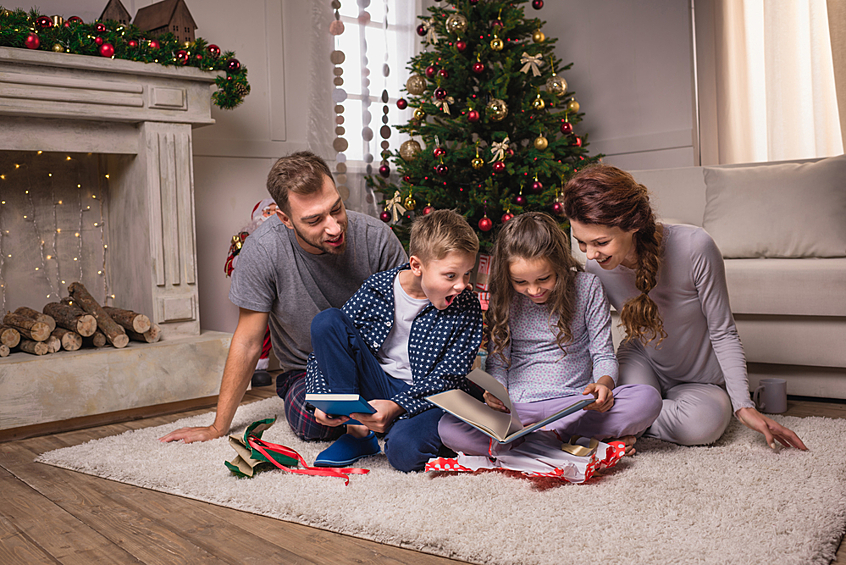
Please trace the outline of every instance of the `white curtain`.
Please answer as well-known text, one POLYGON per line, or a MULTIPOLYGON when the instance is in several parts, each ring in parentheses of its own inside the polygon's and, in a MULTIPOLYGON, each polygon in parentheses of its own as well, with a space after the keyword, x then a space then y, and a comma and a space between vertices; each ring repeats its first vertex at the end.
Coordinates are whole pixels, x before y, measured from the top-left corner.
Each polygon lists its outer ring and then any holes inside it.
POLYGON ((826 0, 713 0, 713 43, 715 86, 710 95, 705 88, 701 107, 715 109, 715 115, 702 114, 701 128, 703 139, 710 140, 710 153, 704 150, 708 144, 703 144, 703 164, 714 164, 771 161, 829 156, 844 153, 838 110, 826 0))

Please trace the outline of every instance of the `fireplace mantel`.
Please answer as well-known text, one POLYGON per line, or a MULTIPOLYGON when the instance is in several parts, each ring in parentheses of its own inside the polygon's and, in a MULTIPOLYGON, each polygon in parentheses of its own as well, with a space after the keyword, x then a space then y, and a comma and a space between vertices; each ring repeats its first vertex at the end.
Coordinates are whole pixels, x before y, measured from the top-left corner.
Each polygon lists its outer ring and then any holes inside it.
POLYGON ((164 341, 152 347, 133 344, 122 350, 111 350, 97 361, 66 352, 68 363, 16 354, 0 360, 0 404, 15 402, 14 410, 0 408, 0 429, 189 399, 216 394, 230 334, 200 331, 197 279, 192 144, 192 128, 212 125, 210 93, 217 73, 97 57, 0 47, 0 150, 90 153, 102 154, 109 172, 108 232, 111 286, 123 297, 120 306, 145 313, 163 328, 164 341), (156 386, 146 377, 143 391, 134 390, 139 371, 162 375, 156 386), (96 387, 79 381, 86 365, 97 369, 96 387), (73 398, 54 397, 61 390, 74 390, 73 398))

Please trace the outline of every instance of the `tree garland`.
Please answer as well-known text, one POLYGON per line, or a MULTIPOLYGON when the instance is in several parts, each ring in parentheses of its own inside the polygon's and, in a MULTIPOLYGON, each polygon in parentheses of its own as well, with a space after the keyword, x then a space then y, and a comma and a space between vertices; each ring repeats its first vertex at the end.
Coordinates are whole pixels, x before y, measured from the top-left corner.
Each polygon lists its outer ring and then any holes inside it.
POLYGON ((33 49, 121 59, 159 64, 165 66, 191 66, 206 71, 226 70, 226 76, 216 76, 215 83, 218 89, 212 96, 213 103, 223 109, 232 109, 239 105, 250 91, 250 86, 247 80, 247 68, 242 66, 231 51, 221 52, 220 48, 198 37, 193 43, 180 43, 172 33, 167 33, 148 39, 148 33, 133 25, 126 25, 112 20, 87 23, 74 16, 65 21, 59 16, 48 17, 33 9, 28 13, 20 9, 12 11, 0 7, 0 46, 33 49))

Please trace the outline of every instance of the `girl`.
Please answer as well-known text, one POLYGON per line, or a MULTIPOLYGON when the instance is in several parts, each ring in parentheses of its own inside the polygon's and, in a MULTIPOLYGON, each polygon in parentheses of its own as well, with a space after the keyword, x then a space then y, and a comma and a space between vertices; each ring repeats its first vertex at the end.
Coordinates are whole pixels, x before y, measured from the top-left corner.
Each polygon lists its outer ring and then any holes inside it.
MULTIPOLYGON (((486 315, 490 336, 487 370, 507 388, 518 417, 525 423, 537 421, 565 408, 584 395, 592 394, 596 400, 584 409, 564 417, 534 433, 554 432, 564 441, 575 435, 600 439, 619 438, 626 442, 628 455, 634 451, 635 436, 649 427, 661 410, 661 398, 651 386, 633 385, 615 388, 618 369, 611 338, 609 305, 597 277, 586 273, 570 253, 567 238, 553 219, 543 213, 526 213, 509 220, 498 236, 492 259, 490 286, 492 299, 486 315)), ((445 446, 468 455, 489 455, 494 446, 486 435, 447 413, 439 422, 439 433, 445 446)), ((485 391, 485 403, 503 412, 505 408, 498 398, 485 391)), ((512 443, 495 447, 498 451, 510 449, 512 443)))
POLYGON ((733 412, 746 426, 763 434, 771 447, 775 448, 774 438, 784 445, 807 449, 795 433, 757 412, 749 397, 745 357, 730 308, 722 258, 713 240, 699 227, 656 223, 647 192, 629 173, 612 166, 600 165, 582 170, 568 182, 564 191, 564 208, 571 224, 573 236, 587 257, 587 271, 598 276, 626 331, 626 339, 618 349, 621 383, 648 383, 664 397, 662 412, 645 435, 684 445, 710 444, 725 432, 733 412))

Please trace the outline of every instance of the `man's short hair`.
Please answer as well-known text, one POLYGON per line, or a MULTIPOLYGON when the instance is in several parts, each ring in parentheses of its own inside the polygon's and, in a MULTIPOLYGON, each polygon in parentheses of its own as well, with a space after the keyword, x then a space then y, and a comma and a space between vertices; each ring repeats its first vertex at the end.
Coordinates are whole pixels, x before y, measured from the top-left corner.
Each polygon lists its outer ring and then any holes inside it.
POLYGON ((454 210, 435 210, 428 215, 418 216, 413 224, 410 235, 409 254, 417 257, 423 262, 442 259, 451 252, 460 251, 475 255, 479 249, 479 241, 475 232, 471 227, 464 216, 454 210))
POLYGON ((281 158, 274 164, 267 177, 267 190, 278 206, 286 215, 290 215, 290 207, 288 196, 290 192, 301 195, 313 194, 320 191, 325 181, 324 176, 334 181, 327 163, 321 158, 310 151, 300 151, 281 158))

